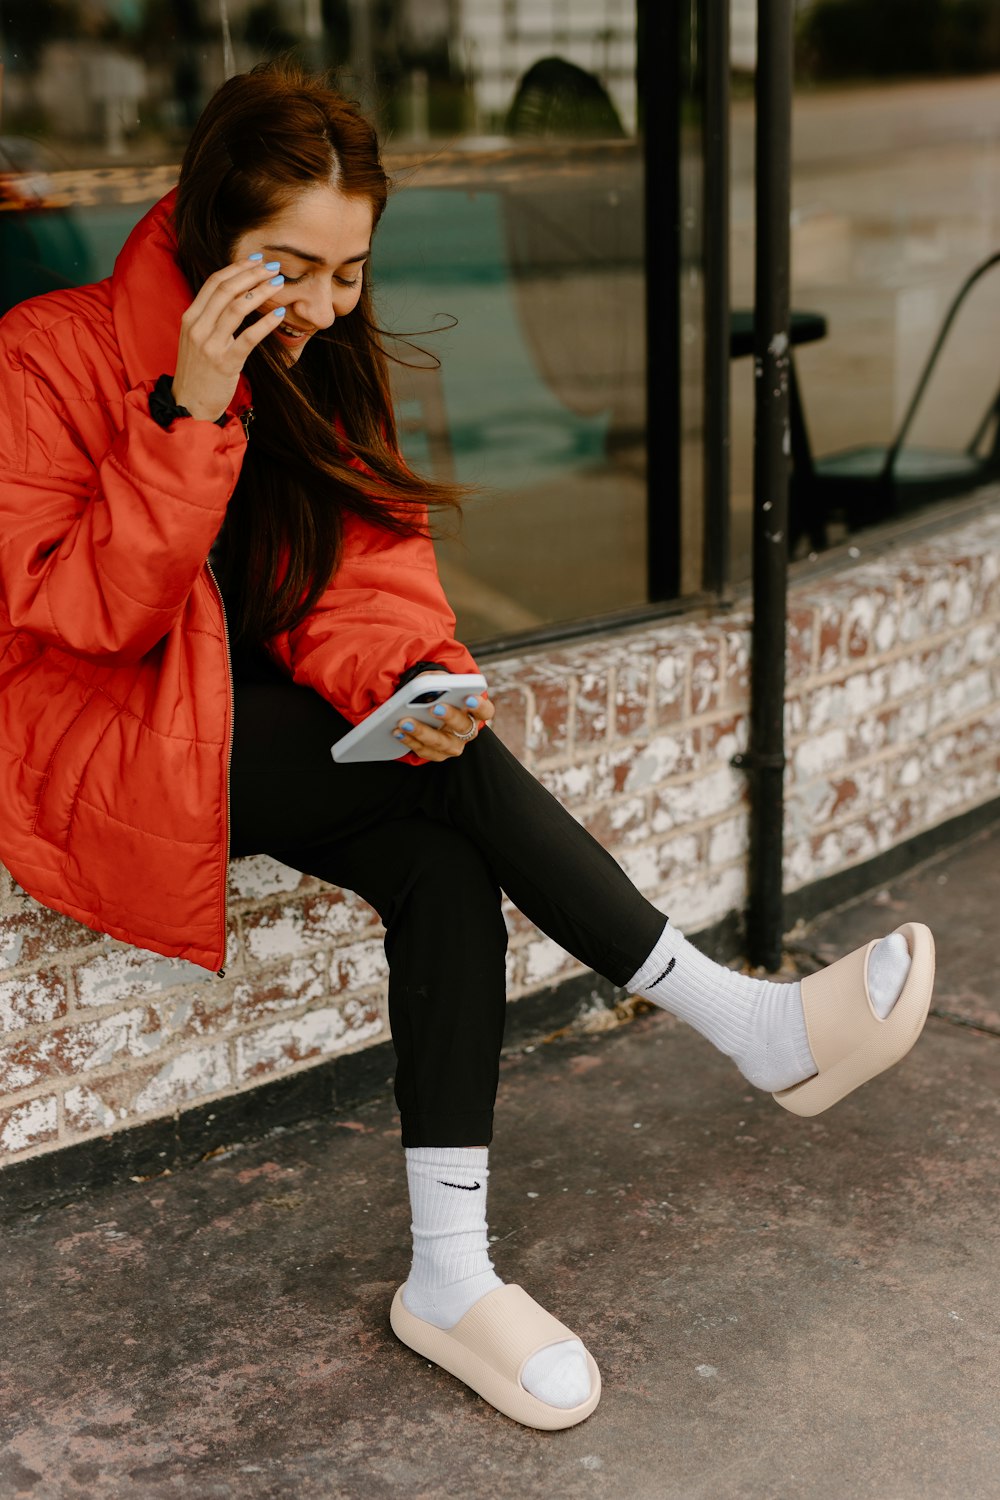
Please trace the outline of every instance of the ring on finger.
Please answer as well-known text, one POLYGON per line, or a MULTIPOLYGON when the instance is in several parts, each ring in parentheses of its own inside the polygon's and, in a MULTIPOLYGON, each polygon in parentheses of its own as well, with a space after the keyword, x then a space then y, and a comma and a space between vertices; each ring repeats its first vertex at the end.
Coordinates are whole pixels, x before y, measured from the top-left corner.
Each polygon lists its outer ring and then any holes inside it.
POLYGON ((460 741, 467 742, 474 738, 478 731, 478 723, 471 713, 466 716, 469 718, 470 726, 468 731, 464 733, 460 733, 454 730, 450 730, 447 732, 460 741))

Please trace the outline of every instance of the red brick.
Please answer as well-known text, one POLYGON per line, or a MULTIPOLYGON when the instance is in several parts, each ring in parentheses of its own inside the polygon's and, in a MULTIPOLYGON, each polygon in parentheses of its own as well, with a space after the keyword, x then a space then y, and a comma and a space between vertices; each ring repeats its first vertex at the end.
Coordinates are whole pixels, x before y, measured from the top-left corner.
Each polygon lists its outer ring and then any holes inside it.
POLYGON ((274 897, 282 893, 290 893, 301 890, 312 878, 290 868, 264 854, 236 858, 230 862, 228 894, 229 901, 250 900, 255 901, 274 897))
POLYGON ((676 723, 684 716, 690 665, 691 642, 679 632, 670 632, 665 639, 655 638, 649 653, 653 692, 652 705, 653 722, 655 727, 676 723))
POLYGON ((531 685, 534 699, 534 712, 529 723, 525 747, 542 760, 563 754, 568 747, 569 724, 569 679, 547 679, 533 674, 531 685))
POLYGON ((845 615, 840 603, 836 598, 822 599, 819 605, 817 622, 818 642, 817 670, 821 673, 831 671, 843 662, 843 642, 845 626, 845 615))
MULTIPOLYGON (((142 996, 163 993, 196 983, 205 985, 211 978, 199 965, 124 945, 110 946, 75 965, 73 972, 78 1000, 81 1005, 93 1007, 115 1004, 123 1005, 142 996)), ((226 962, 232 961, 238 953, 238 930, 234 916, 230 922, 230 937, 226 962)))
POLYGON ((619 665, 616 673, 614 707, 614 731, 618 736, 627 737, 642 732, 650 722, 651 664, 647 658, 640 658, 633 662, 624 662, 619 665))
POLYGON ((324 882, 284 901, 262 903, 244 910, 241 915, 245 945, 250 962, 266 963, 286 956, 297 957, 303 949, 323 943, 328 945, 351 937, 377 923, 379 919, 372 907, 354 892, 324 882))
POLYGON ((517 759, 523 760, 526 753, 529 706, 528 695, 523 688, 503 685, 495 691, 491 687, 489 696, 496 709, 495 717, 491 722, 494 731, 517 759))
POLYGON ((58 1134, 58 1105, 57 1096, 49 1095, 34 1098, 0 1110, 0 1161, 49 1141, 55 1141, 58 1134))
POLYGON ((340 940, 345 936, 352 936, 374 925, 380 925, 380 918, 372 906, 351 890, 327 885, 321 891, 305 899, 303 905, 304 918, 303 937, 307 944, 340 940))
POLYGON ((708 637, 695 647, 691 655, 690 678, 690 713, 695 717, 715 711, 721 704, 724 692, 730 694, 733 684, 727 679, 723 684, 723 644, 720 638, 708 637))
POLYGON ((628 845, 649 835, 649 811, 646 798, 641 796, 608 802, 590 811, 582 820, 585 826, 595 839, 606 848, 613 850, 619 845, 628 845))
POLYGON ((751 650, 749 629, 741 623, 733 622, 723 626, 723 636, 725 643, 725 676, 718 702, 723 707, 743 708, 749 702, 751 669, 751 650))
POLYGON ((576 746, 590 746, 607 741, 609 730, 609 706, 610 684, 608 671, 587 671, 581 673, 578 679, 575 699, 574 742, 576 746))
POLYGON ((162 999, 116 1011, 108 1015, 51 1028, 45 1033, 21 1037, 0 1048, 0 1095, 25 1087, 46 1078, 78 1076, 128 1058, 144 1058, 184 1039, 224 1034, 232 1028, 234 1018, 232 992, 228 984, 202 988, 199 993, 162 999))
POLYGON ((0 916, 0 969, 26 964, 33 964, 43 959, 63 954, 100 941, 100 935, 71 919, 29 899, 22 907, 0 916))
POLYGON ((668 779, 694 769, 697 760, 698 730, 686 732, 663 732, 648 740, 624 744, 602 754, 594 763, 593 797, 603 799, 619 793, 639 794, 668 779))
POLYGON ((52 1021, 66 1014, 68 1007, 66 979, 56 968, 34 970, 20 977, 0 981, 0 1030, 13 1031, 32 1025, 52 1021))
POLYGON ((789 681, 810 675, 813 669, 813 659, 816 646, 816 611, 812 605, 792 605, 788 611, 787 623, 786 671, 789 681))
POLYGON ((237 1083, 244 1083, 272 1074, 285 1072, 303 1062, 333 1055, 383 1032, 385 1026, 377 1004, 370 1000, 352 999, 336 1005, 327 1005, 307 1011, 301 1016, 282 1020, 239 1034, 235 1039, 237 1083))
POLYGON ((700 730, 701 742, 701 758, 704 765, 715 766, 722 760, 730 760, 735 753, 745 750, 748 742, 749 720, 746 714, 736 714, 702 726, 700 730))
POLYGON ((856 658, 888 650, 895 644, 896 632, 894 627, 895 607, 895 592, 882 588, 867 587, 849 602, 845 612, 845 641, 847 656, 856 658))
POLYGON ((325 952, 283 963, 277 972, 254 973, 236 982, 233 994, 233 1018, 241 1025, 255 1023, 269 1017, 313 1003, 330 994, 332 989, 330 956, 325 952))
POLYGON ((138 1064, 109 1076, 91 1077, 74 1083, 62 1096, 65 1129, 75 1138, 94 1137, 144 1117, 166 1113, 189 1105, 193 1102, 231 1089, 233 1082, 228 1059, 228 1042, 222 1041, 207 1047, 169 1054, 152 1063, 138 1064))

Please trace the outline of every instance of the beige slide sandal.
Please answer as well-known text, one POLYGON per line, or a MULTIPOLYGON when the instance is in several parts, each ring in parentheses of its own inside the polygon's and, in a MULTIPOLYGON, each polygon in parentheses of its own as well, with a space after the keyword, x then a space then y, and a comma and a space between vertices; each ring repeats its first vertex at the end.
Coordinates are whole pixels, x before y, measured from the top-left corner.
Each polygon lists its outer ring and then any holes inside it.
POLYGON ((586 1353, 592 1391, 586 1401, 572 1408, 551 1407, 528 1392, 520 1383, 520 1375, 527 1360, 544 1346, 578 1337, 533 1300, 521 1286, 510 1283, 485 1295, 450 1329, 442 1330, 408 1312, 402 1300, 402 1287, 396 1291, 390 1314, 390 1325, 401 1342, 457 1377, 503 1414, 524 1425, 545 1430, 558 1430, 578 1424, 593 1412, 601 1397, 601 1381, 596 1362, 586 1353))
POLYGON ((815 1116, 902 1059, 915 1043, 925 1023, 931 1001, 935 969, 935 946, 929 927, 919 923, 905 923, 895 930, 905 937, 910 953, 910 969, 901 994, 885 1020, 880 1019, 872 1006, 867 984, 867 961, 877 939, 800 982, 809 1045, 819 1072, 805 1081, 772 1095, 784 1108, 803 1116, 815 1116))

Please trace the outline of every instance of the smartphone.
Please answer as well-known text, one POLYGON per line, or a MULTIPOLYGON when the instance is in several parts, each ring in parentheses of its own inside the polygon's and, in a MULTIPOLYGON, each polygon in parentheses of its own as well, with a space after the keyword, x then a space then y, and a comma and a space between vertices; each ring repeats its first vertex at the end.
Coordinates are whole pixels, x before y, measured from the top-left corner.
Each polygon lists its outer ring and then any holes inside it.
POLYGON ((409 754, 408 747, 393 736, 398 724, 408 717, 436 726, 438 722, 432 711, 435 704, 444 703, 466 710, 465 699, 470 696, 480 697, 486 690, 486 678, 480 674, 453 674, 430 672, 417 677, 400 689, 331 747, 332 758, 339 763, 392 760, 409 754))

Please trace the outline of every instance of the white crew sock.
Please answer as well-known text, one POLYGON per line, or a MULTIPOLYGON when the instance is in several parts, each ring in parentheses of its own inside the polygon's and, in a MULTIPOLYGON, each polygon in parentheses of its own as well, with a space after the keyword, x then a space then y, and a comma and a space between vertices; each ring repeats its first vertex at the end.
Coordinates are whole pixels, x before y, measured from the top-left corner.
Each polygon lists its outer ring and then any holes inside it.
MULTIPOLYGON (((401 1294, 409 1312, 442 1329, 451 1328, 483 1296, 503 1285, 489 1260, 486 1214, 488 1148, 423 1147, 405 1149, 412 1218, 413 1258, 410 1274, 401 1294)), ((583 1345, 576 1339, 542 1349, 526 1363, 521 1379, 525 1389, 547 1404, 566 1409, 586 1400, 590 1392, 590 1379, 583 1345)))
MULTIPOLYGON (((755 1086, 773 1093, 795 1085, 818 1072, 808 1042, 799 983, 770 982, 745 976, 703 956, 668 922, 649 957, 626 987, 686 1021, 734 1061, 745 1078, 755 1086)), ((877 1013, 885 1020, 901 992, 909 970, 909 952, 903 934, 893 934, 878 943, 869 960, 869 989, 877 1013)))

